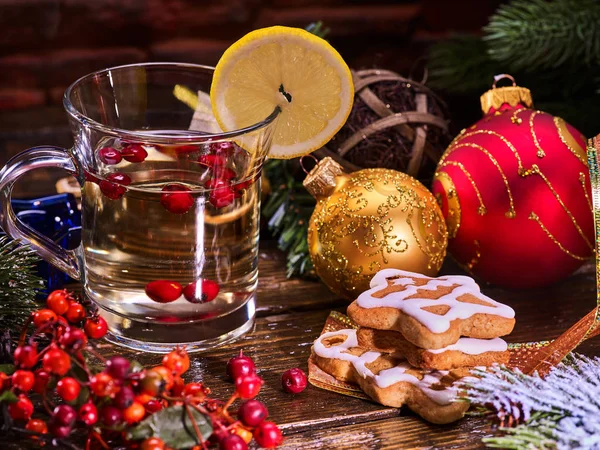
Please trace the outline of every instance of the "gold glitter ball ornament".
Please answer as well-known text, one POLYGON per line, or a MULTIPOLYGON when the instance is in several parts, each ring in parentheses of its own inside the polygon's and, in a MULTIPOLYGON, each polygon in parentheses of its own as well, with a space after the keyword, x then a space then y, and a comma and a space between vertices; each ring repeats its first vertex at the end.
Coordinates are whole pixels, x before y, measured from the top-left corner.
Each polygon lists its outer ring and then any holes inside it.
POLYGON ((318 201, 309 223, 308 236, 309 252, 317 274, 332 291, 348 299, 353 299, 368 288, 372 276, 381 269, 394 268, 435 276, 439 271, 446 253, 448 234, 442 213, 433 195, 417 180, 403 173, 388 169, 365 169, 349 174, 344 173, 342 167, 330 158, 324 158, 309 174, 304 182, 305 187, 318 201))

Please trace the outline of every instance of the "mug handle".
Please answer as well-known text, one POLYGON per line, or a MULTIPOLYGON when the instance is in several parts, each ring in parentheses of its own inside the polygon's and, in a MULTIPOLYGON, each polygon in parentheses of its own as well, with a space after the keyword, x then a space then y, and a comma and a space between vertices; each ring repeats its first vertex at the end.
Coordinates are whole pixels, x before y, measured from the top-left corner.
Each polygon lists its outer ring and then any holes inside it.
POLYGON ((51 146, 37 146, 24 151, 11 158, 0 172, 0 225, 8 235, 15 239, 28 242, 43 259, 65 272, 71 277, 79 280, 81 276, 78 254, 77 250, 66 250, 45 236, 26 225, 17 217, 11 205, 11 196, 14 184, 20 176, 34 169, 50 167, 61 168, 73 175, 77 176, 77 166, 71 156, 63 148, 51 146))

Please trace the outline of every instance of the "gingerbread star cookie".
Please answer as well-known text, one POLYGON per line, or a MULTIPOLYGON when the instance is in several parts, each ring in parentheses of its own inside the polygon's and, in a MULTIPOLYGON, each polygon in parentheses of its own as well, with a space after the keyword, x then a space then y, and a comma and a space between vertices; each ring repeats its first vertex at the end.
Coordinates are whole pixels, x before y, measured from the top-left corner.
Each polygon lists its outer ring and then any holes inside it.
POLYGON ((371 281, 370 289, 361 294, 348 308, 348 315, 361 327, 400 332, 408 341, 418 347, 428 349, 441 349, 456 343, 461 336, 482 339, 491 339, 509 334, 513 329, 515 322, 513 308, 495 301, 481 293, 478 285, 472 278, 464 276, 445 276, 433 278, 410 272, 393 269, 384 269, 376 274, 371 281))
POLYGON ((424 369, 448 370, 461 367, 490 366, 495 363, 502 364, 508 363, 510 356, 507 343, 502 339, 497 337, 492 339, 460 338, 456 343, 440 349, 424 349, 416 346, 410 342, 399 332, 387 330, 378 330, 370 328, 360 327, 357 332, 358 346, 367 350, 391 354, 398 358, 404 358, 413 366, 424 369))
POLYGON ((470 406, 467 401, 456 401, 459 396, 458 381, 469 381, 469 369, 464 368, 447 371, 434 371, 418 369, 403 361, 388 355, 359 348, 356 330, 346 329, 322 334, 314 343, 312 350, 315 363, 324 371, 340 380, 357 384, 372 399, 386 406, 399 407, 405 405, 429 422, 440 424, 450 423, 461 418, 470 406))

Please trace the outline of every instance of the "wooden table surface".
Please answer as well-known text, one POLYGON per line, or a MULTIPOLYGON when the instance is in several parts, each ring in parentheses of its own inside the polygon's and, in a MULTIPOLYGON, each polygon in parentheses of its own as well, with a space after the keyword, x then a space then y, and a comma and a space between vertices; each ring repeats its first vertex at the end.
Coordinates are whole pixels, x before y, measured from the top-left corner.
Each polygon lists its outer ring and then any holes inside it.
MULTIPOLYGON (((282 449, 377 449, 456 448, 465 449, 482 448, 481 438, 493 432, 482 419, 468 417, 452 425, 438 426, 427 423, 406 409, 397 410, 371 402, 340 395, 310 386, 300 395, 285 394, 280 388, 280 377, 283 371, 296 366, 306 370, 312 341, 320 334, 325 320, 331 310, 344 311, 347 303, 333 294, 320 282, 286 278, 284 255, 272 248, 262 248, 260 259, 260 278, 258 296, 258 316, 255 329, 236 342, 209 352, 193 355, 191 369, 186 375, 186 381, 202 381, 211 387, 217 396, 228 397, 233 385, 226 380, 224 371, 227 360, 242 349, 254 359, 265 384, 258 398, 267 404, 272 419, 282 427, 286 438, 282 449)), ((508 291, 491 287, 483 288, 484 294, 511 305, 516 311, 517 322, 515 330, 508 340, 514 342, 538 340, 554 338, 593 308, 595 297, 595 281, 592 263, 586 265, 568 280, 549 288, 530 291, 508 291)), ((106 344, 101 348, 104 354, 123 353, 147 365, 155 365, 161 360, 159 355, 136 353, 106 344)), ((600 355, 600 339, 585 342, 578 350, 589 355, 600 355)), ((23 448, 20 442, 4 442, 2 447, 12 449, 23 448)), ((443 268, 443 273, 457 273, 458 269, 449 264, 443 268)))

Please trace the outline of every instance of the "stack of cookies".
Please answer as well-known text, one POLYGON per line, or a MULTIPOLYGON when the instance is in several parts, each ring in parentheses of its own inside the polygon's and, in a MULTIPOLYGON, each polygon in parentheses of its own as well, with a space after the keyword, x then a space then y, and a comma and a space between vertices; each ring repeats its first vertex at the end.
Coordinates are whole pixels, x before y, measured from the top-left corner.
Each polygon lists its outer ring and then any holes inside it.
POLYGON ((448 276, 433 278, 414 273, 392 269, 384 269, 371 280, 371 288, 359 296, 348 308, 348 315, 360 328, 341 330, 323 334, 313 344, 313 359, 320 368, 339 380, 358 384, 367 395, 384 405, 398 407, 405 404, 428 421, 435 423, 449 423, 462 417, 469 406, 467 402, 454 402, 458 392, 458 380, 464 381, 470 374, 470 368, 508 362, 509 356, 506 342, 499 338, 512 332, 515 322, 513 309, 482 294, 474 279, 463 276, 448 276))

